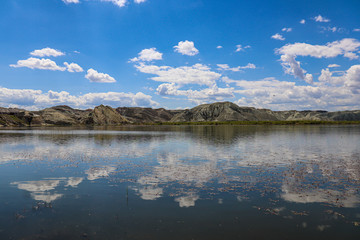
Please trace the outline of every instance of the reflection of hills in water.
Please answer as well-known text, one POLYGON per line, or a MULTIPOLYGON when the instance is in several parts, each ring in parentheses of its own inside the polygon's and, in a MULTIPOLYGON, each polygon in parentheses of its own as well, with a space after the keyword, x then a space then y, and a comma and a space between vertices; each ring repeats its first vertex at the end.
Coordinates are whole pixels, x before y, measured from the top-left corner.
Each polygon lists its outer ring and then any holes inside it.
MULTIPOLYGON (((261 126, 190 126, 172 127, 149 128, 156 131, 114 132, 73 131, 53 132, 42 131, 37 134, 30 131, 1 133, 0 152, 0 161, 4 163, 15 160, 65 160, 77 164, 81 161, 89 164, 85 172, 87 180, 95 180, 101 178, 110 178, 116 180, 136 179, 133 188, 143 200, 153 200, 172 195, 180 207, 192 207, 200 197, 203 191, 217 195, 221 192, 229 192, 246 198, 249 191, 266 191, 265 182, 270 190, 276 188, 283 200, 298 203, 322 202, 345 207, 355 207, 359 202, 358 189, 360 177, 360 150, 358 146, 359 128, 352 127, 273 126, 269 127, 261 126), (98 159, 106 159, 110 162, 102 162, 98 159)), ((80 183, 67 183, 63 180, 57 179, 25 182, 13 182, 18 188, 30 192, 34 199, 42 199, 47 202, 62 197, 52 190, 61 183, 68 186, 75 186, 80 183)))

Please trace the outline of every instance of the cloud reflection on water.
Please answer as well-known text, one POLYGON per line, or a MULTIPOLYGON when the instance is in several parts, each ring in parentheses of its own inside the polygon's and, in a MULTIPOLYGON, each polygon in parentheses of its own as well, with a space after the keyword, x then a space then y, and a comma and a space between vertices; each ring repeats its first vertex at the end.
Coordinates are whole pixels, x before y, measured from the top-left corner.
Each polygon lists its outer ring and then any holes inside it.
POLYGON ((11 185, 15 185, 18 189, 27 191, 31 193, 31 197, 35 200, 39 201, 43 201, 49 203, 63 197, 64 194, 61 194, 54 191, 57 188, 63 183, 65 184, 64 187, 69 187, 67 186, 76 187, 83 181, 83 178, 79 178, 69 177, 71 178, 48 179, 44 180, 32 181, 12 182, 11 185))
MULTIPOLYGON (((299 127, 275 127, 269 128, 247 127, 191 127, 177 133, 141 134, 141 132, 113 133, 70 135, 26 135, 17 138, 15 142, 0 140, 0 163, 17 160, 45 160, 58 159, 70 161, 76 164, 83 161, 90 166, 85 172, 88 180, 94 180, 111 176, 129 176, 136 179, 136 190, 141 198, 145 200, 155 200, 169 194, 167 190, 172 184, 178 184, 175 200, 183 207, 194 206, 199 197, 199 192, 208 184, 221 184, 226 186, 241 185, 252 186, 255 191, 256 184, 268 181, 260 174, 255 174, 257 170, 265 171, 281 182, 288 177, 282 174, 292 173, 291 168, 300 164, 305 164, 307 168, 297 173, 297 181, 301 184, 293 185, 283 181, 278 190, 284 200, 299 203, 324 202, 335 204, 340 203, 346 207, 354 207, 359 201, 358 193, 353 188, 349 187, 344 190, 338 189, 332 189, 324 184, 317 189, 306 189, 298 186, 305 183, 307 178, 318 174, 317 178, 326 180, 331 176, 340 176, 332 181, 341 181, 345 178, 355 181, 360 181, 360 150, 358 146, 360 132, 345 128, 299 127), (141 169, 131 166, 125 162, 129 170, 122 175, 116 172, 117 167, 124 165, 124 161, 133 161, 140 158, 143 163, 148 164, 147 168, 141 169), (343 193, 347 197, 341 198, 337 202, 330 198, 328 192, 337 195, 343 193), (94 158, 100 167, 92 166, 94 158)), ((40 184, 35 181, 19 184, 19 189, 35 192, 39 195, 54 190, 63 180, 45 180, 51 182, 45 182, 40 184), (30 190, 29 183, 34 190, 30 190)), ((80 178, 69 178, 64 185, 74 187, 81 182, 80 178)), ((6 139, 12 139, 6 135, 6 139)))

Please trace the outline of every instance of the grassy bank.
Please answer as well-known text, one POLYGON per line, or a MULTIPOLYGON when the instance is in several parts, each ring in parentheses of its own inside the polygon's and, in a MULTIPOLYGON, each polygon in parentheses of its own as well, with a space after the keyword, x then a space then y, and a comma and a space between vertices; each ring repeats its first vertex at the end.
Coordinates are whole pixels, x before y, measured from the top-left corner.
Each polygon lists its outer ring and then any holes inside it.
POLYGON ((148 123, 144 123, 138 125, 346 125, 351 124, 360 125, 360 121, 321 121, 301 120, 298 120, 294 121, 213 121, 205 122, 207 121, 201 122, 170 122, 148 123))

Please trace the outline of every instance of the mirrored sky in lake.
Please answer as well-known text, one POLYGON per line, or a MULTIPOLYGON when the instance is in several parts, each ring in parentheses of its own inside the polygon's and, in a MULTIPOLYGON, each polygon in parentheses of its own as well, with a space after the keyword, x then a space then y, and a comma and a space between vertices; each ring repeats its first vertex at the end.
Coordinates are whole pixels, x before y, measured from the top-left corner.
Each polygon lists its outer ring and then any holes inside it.
POLYGON ((0 239, 283 239, 357 239, 360 234, 360 128, 356 126, 174 126, 140 127, 105 129, 76 129, 68 128, 0 130, 0 239))

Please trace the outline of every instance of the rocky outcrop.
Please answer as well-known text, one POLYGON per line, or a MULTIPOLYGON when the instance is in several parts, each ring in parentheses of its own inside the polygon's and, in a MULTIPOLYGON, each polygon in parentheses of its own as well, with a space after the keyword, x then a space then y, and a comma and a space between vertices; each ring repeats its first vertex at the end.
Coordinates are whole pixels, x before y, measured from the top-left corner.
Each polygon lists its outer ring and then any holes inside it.
POLYGON ((200 105, 196 107, 182 112, 174 116, 171 120, 171 122, 191 122, 214 121, 256 121, 260 120, 265 121, 273 121, 278 120, 271 110, 265 109, 258 109, 250 107, 240 107, 234 103, 228 102, 219 102, 217 103, 200 105))
POLYGON ((329 112, 325 111, 298 111, 293 110, 289 111, 275 111, 273 112, 277 119, 283 121, 289 121, 308 120, 318 121, 321 120, 331 120, 325 115, 329 112))
POLYGON ((0 126, 49 126, 53 125, 62 126, 87 125, 119 125, 129 123, 129 121, 114 109, 108 106, 101 105, 93 109, 84 110, 74 109, 68 106, 62 105, 38 111, 30 112, 22 109, 0 108, 0 126))
POLYGON ((68 106, 62 105, 58 106, 57 106, 49 108, 36 112, 41 118, 41 123, 39 124, 46 125, 78 125, 82 123, 84 118, 85 118, 93 111, 91 110, 82 110, 74 109, 68 106))
POLYGON ((348 111, 329 112, 325 111, 296 111, 292 110, 294 111, 280 111, 274 112, 275 116, 280 120, 286 121, 303 120, 324 121, 360 121, 360 110, 348 111))
POLYGON ((114 109, 112 107, 108 106, 101 105, 99 106, 94 108, 94 110, 88 114, 88 116, 81 122, 85 124, 96 125, 119 125, 127 123, 129 123, 129 121, 114 109))
POLYGON ((13 108, 0 108, 0 126, 26 126, 31 125, 32 122, 40 122, 40 116, 32 112, 21 109, 13 108))
POLYGON ((164 122, 168 122, 177 114, 183 111, 184 110, 167 110, 163 108, 155 109, 150 108, 130 107, 120 107, 115 110, 123 116, 130 121, 134 123, 151 123, 164 122))

